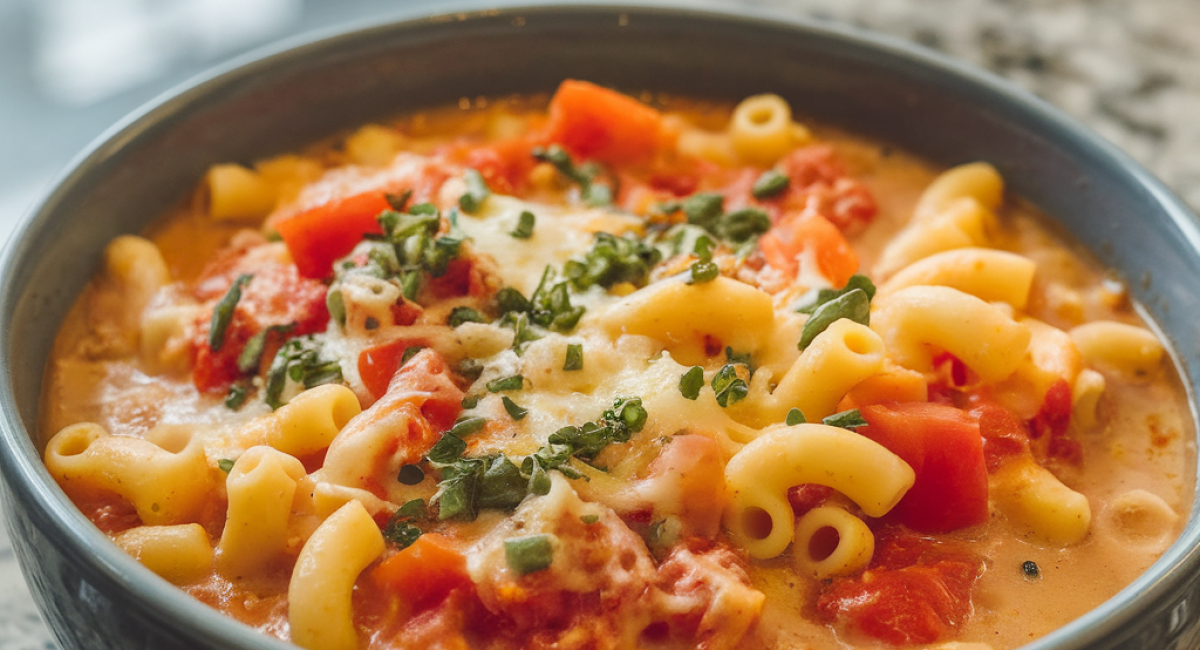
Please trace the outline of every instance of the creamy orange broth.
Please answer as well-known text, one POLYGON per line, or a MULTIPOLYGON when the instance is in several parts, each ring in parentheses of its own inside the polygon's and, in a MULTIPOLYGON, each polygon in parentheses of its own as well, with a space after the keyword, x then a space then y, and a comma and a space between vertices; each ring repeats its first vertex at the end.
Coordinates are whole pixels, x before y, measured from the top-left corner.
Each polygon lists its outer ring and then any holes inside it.
MULTIPOLYGON (((1105 601, 1146 569, 1178 536, 1191 505, 1195 452, 1184 391, 1168 359, 1146 376, 1131 376, 1110 368, 1097 368, 1107 380, 1095 425, 1072 424, 1069 435, 1083 449, 1081 465, 1042 459, 1067 486, 1086 496, 1091 508, 1091 525, 1083 542, 1064 544, 1045 541, 1011 520, 992 502, 984 523, 933 536, 957 543, 979 558, 984 568, 972 591, 969 617, 935 642, 901 644, 905 647, 933 647, 951 641, 984 643, 993 649, 1014 648, 1051 631, 1105 601), (1135 488, 1155 495, 1174 512, 1135 522, 1112 506, 1114 499, 1135 488), (1032 579, 1021 571, 1025 562, 1037 563, 1040 575, 1032 579)), ((244 449, 236 432, 268 416, 270 409, 253 397, 237 412, 222 405, 222 396, 196 390, 187 363, 164 369, 149 367, 138 353, 139 315, 122 312, 128 288, 108 273, 89 286, 65 322, 57 340, 44 393, 41 430, 47 440, 69 425, 93 421, 115 436, 141 437, 160 424, 186 424, 199 432, 214 484, 207 506, 192 519, 204 525, 215 547, 225 520, 225 495, 218 461, 234 458, 244 449)), ((999 226, 989 231, 989 245, 1034 259, 1037 269, 1026 314, 1064 331, 1096 319, 1143 325, 1121 286, 1017 199, 1009 196, 997 212, 999 226)), ((815 602, 827 582, 798 574, 790 550, 772 559, 752 559, 721 531, 709 540, 747 572, 746 588, 766 594, 761 613, 744 637, 642 635, 646 647, 830 648, 886 648, 894 645, 819 618, 815 602)), ((869 273, 884 249, 906 225, 917 201, 940 171, 911 155, 829 128, 813 128, 813 141, 832 145, 847 174, 869 190, 879 208, 869 226, 848 231, 863 272, 869 273)), ((274 636, 294 638, 288 622, 288 581, 297 552, 321 522, 310 508, 295 506, 287 550, 257 576, 236 578, 211 568, 175 582, 201 600, 274 636)), ((544 99, 471 102, 401 118, 389 125, 403 149, 426 155, 457 139, 488 142, 540 127, 544 118, 532 112, 544 99)), ((146 231, 170 270, 171 282, 158 291, 148 306, 189 303, 181 298, 212 258, 246 227, 246 222, 213 222, 202 189, 196 198, 146 231)), ((453 631, 455 618, 408 618, 406 603, 387 600, 366 575, 359 578, 354 602, 359 645, 372 648, 413 647, 453 631)), ((96 523, 114 536, 140 521, 125 498, 59 478, 64 487, 96 523)), ((656 423, 650 408, 652 438, 636 437, 618 451, 605 450, 612 474, 634 482, 653 475, 652 462, 663 450, 662 437, 676 433, 656 423)), ((648 96, 676 128, 720 130, 728 123, 730 107, 648 96)), ((447 537, 459 550, 477 549, 509 517, 504 511, 484 510, 475 521, 428 522, 420 527, 447 537)), ((467 634, 466 640, 481 647, 541 647, 557 637, 561 647, 585 647, 595 630, 576 617, 577 636, 527 636, 467 634)), ((629 496, 596 474, 592 482, 573 481, 583 500, 613 505, 622 517, 601 523, 625 521, 645 535, 638 513, 622 505, 629 496)), ((528 172, 535 183, 524 194, 532 203, 571 201, 569 190, 543 165, 528 172)), ((301 179, 314 180, 325 170, 352 163, 353 155, 340 141, 315 147, 302 155, 317 170, 301 179)), ((579 393, 557 414, 559 425, 580 423, 599 414, 596 404, 612 402, 607 395, 593 399, 579 393)), ((531 453, 539 442, 510 443, 508 433, 487 428, 480 435, 475 452, 531 453)), ((454 595, 433 610, 482 621, 479 605, 460 605, 454 595)), ((284 189, 274 220, 320 203, 303 194, 293 203, 284 189)), ((433 493, 429 468, 425 483, 403 494, 427 500, 433 493)), ((502 372, 488 371, 467 393, 481 393, 484 381, 510 372, 512 359, 502 372)), ((623 348, 630 354, 661 351, 639 339, 623 348)), ((319 468, 325 453, 301 457, 307 473, 319 468)), ((506 418, 495 398, 483 412, 490 419, 506 418)), ((542 404, 526 391, 510 394, 520 403, 542 404)), ((492 611, 493 625, 505 629, 508 613, 492 611)), ((718 435, 726 457, 741 446, 718 435)), ((600 628, 607 636, 624 622, 608 620, 600 628)), ((669 549, 657 548, 649 562, 663 562, 669 549)), ((351 385, 362 398, 362 381, 354 372, 351 385)), ((724 479, 716 472, 702 482, 719 486, 724 479)), ((356 180, 325 181, 333 190, 356 180)), ((629 532, 616 547, 642 538, 629 532)), ((483 304, 466 296, 459 304, 483 304)), ((176 352, 189 364, 192 352, 176 352)), ((700 609, 713 611, 712 597, 700 609)), ((377 524, 388 518, 373 511, 377 524)), ((689 267, 676 261, 675 272, 689 267)))

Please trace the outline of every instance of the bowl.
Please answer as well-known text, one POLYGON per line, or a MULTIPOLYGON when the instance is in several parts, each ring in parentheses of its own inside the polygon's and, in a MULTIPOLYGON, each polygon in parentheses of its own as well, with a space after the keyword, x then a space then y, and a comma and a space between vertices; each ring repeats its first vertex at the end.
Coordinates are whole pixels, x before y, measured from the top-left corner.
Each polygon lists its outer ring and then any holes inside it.
MULTIPOLYGON (((1126 279, 1144 311, 1171 343, 1195 412, 1200 375, 1200 296, 1193 290, 1200 273, 1200 229, 1185 206, 1131 159, 1054 109, 997 78, 902 41, 830 24, 754 12, 728 13, 664 7, 571 5, 475 10, 382 23, 285 44, 211 73, 166 96, 113 128, 70 166, 19 229, 4 251, 0 298, 0 461, 11 536, 35 598, 57 639, 65 648, 290 648, 196 602, 121 552, 74 507, 44 469, 35 437, 44 365, 61 320, 98 265, 104 244, 122 233, 136 233, 184 197, 214 161, 248 161, 287 151, 375 118, 477 96, 551 91, 566 76, 613 86, 733 100, 768 90, 783 95, 799 113, 896 144, 942 165, 986 159, 1000 170, 1012 191, 1039 207, 1126 279)), ((1200 642, 1200 499, 1195 499, 1190 521, 1179 540, 1139 579, 1091 613, 1028 645, 1027 650, 1192 649, 1200 642)))

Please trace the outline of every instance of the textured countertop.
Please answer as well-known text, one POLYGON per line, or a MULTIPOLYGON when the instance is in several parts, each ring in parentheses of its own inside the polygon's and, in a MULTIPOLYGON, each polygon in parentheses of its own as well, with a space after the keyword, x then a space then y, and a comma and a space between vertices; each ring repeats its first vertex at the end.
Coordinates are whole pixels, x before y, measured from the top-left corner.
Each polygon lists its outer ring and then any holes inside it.
MULTIPOLYGON (((1055 105, 1115 143, 1158 176, 1195 209, 1200 211, 1200 120, 1200 43, 1195 34, 1200 25, 1200 2, 1193 0, 994 0, 755 0, 752 5, 845 22, 908 39, 997 73, 1055 105)), ((9 543, 7 529, 0 531, 0 650, 41 650, 55 647, 30 598, 9 543)))

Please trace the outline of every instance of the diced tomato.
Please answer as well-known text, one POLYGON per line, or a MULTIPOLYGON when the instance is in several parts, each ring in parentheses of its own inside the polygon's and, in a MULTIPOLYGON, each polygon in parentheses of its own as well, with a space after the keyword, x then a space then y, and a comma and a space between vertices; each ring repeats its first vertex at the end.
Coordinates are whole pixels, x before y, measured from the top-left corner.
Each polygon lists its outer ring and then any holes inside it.
POLYGON ((406 300, 402 300, 396 304, 392 305, 390 310, 394 325, 403 326, 411 326, 423 314, 424 310, 421 306, 412 301, 406 300))
POLYGON ((946 405, 916 402, 868 405, 861 408, 861 414, 870 426, 860 428, 859 432, 889 449, 912 467, 916 476, 915 483, 888 516, 920 532, 941 533, 987 521, 988 481, 979 424, 966 412, 946 405))
POLYGON ((660 136, 661 114, 656 110, 627 95, 584 81, 564 80, 550 101, 546 138, 550 142, 559 143, 571 153, 582 158, 600 160, 607 163, 622 164, 645 162, 653 156, 657 149, 660 136))
POLYGON ((818 612, 828 621, 841 623, 877 639, 896 645, 929 644, 948 638, 964 623, 972 611, 971 592, 984 567, 981 559, 934 540, 884 529, 876 535, 876 552, 868 569, 860 576, 836 579, 817 601, 818 612))
POLYGON ((365 387, 377 399, 386 393, 389 385, 400 366, 405 351, 413 347, 424 347, 428 345, 427 339, 419 338, 400 338, 365 349, 360 353, 357 365, 358 371, 365 387))
POLYGON ((533 148, 539 144, 535 139, 528 137, 518 137, 473 147, 465 155, 464 166, 478 170, 491 190, 502 194, 517 195, 528 183, 528 175, 536 162, 531 153, 533 148))
POLYGON ((970 410, 970 414, 977 419, 983 442, 984 454, 989 472, 994 471, 1007 458, 1029 453, 1028 431, 1022 422, 1008 409, 993 402, 977 400, 977 405, 970 410))
MULTIPOLYGON (((244 286, 227 328, 223 344, 215 352, 208 343, 213 309, 219 297, 212 299, 201 317, 194 341, 193 382, 199 390, 209 392, 223 391, 243 374, 237 367, 237 360, 249 339, 270 326, 295 324, 286 335, 280 334, 270 341, 263 355, 267 360, 286 338, 323 331, 328 325, 329 315, 325 299, 327 288, 319 281, 300 277, 295 267, 272 261, 248 259, 242 263, 231 265, 232 270, 252 275, 250 282, 244 286)), ((214 295, 223 296, 232 283, 226 270, 215 277, 201 279, 200 284, 207 286, 224 279, 224 288, 214 295)))
POLYGON ((467 574, 465 556, 445 537, 435 533, 426 533, 417 539, 413 544, 384 560, 371 571, 371 579, 384 590, 397 595, 416 612, 439 605, 456 588, 470 586, 472 582, 467 574))
POLYGON ((697 189, 699 181, 695 175, 682 173, 654 173, 649 179, 649 185, 656 190, 665 191, 676 197, 682 197, 694 193, 697 189))
POLYGON ((195 350, 192 371, 193 383, 200 392, 220 392, 225 390, 242 375, 237 365, 237 358, 255 331, 247 316, 240 310, 235 310, 229 326, 226 330, 224 344, 215 352, 210 346, 207 339, 209 330, 207 326, 203 327, 203 336, 198 335, 194 342, 195 350))
POLYGON ((461 258, 450 261, 445 272, 441 277, 429 278, 428 291, 434 299, 440 299, 473 295, 479 295, 483 281, 473 261, 461 258))
POLYGON ((794 207, 812 206, 840 230, 851 231, 871 221, 877 213, 877 206, 871 192, 858 181, 847 174, 831 145, 813 145, 796 150, 786 155, 779 163, 782 172, 789 177, 789 187, 781 202, 794 207))
POLYGON ((809 511, 820 506, 836 492, 833 488, 815 483, 809 483, 796 486, 789 489, 787 495, 789 502, 796 517, 801 517, 809 511))
POLYGON ((461 411, 462 391, 455 385, 443 357, 431 348, 426 348, 417 353, 406 363, 401 365, 404 351, 410 347, 426 345, 421 339, 400 339, 368 349, 359 356, 358 367, 365 386, 379 399, 392 392, 414 393, 420 398, 416 400, 423 417, 428 420, 434 431, 439 432, 449 429, 461 411))
POLYGON ((382 191, 373 191, 342 198, 279 220, 274 225, 286 244, 300 273, 307 278, 323 278, 331 276, 333 261, 346 255, 368 234, 381 234, 382 230, 375 217, 391 207, 382 191))
POLYGON ((1056 438, 1065 435, 1069 428, 1071 413, 1071 390, 1065 379, 1058 379, 1048 389, 1041 408, 1030 422, 1030 436, 1035 439, 1047 434, 1056 438))
POLYGON ((834 287, 842 287, 858 269, 858 257, 842 233, 829 220, 818 214, 802 213, 785 219, 773 227, 759 239, 759 247, 769 265, 793 275, 799 272, 799 262, 797 258, 802 252, 811 251, 819 271, 834 287))

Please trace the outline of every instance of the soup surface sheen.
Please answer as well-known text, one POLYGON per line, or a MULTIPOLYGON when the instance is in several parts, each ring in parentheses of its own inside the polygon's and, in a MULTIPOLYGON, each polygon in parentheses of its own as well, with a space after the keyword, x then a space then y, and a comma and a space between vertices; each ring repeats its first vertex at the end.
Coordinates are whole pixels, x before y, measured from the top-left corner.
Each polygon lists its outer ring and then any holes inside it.
POLYGON ((583 82, 566 81, 551 98, 479 99, 374 125, 301 153, 211 169, 192 201, 139 237, 119 237, 57 336, 41 413, 47 466, 69 496, 115 543, 194 597, 258 629, 311 650, 371 648, 1015 648, 1103 603, 1146 569, 1177 538, 1191 504, 1195 453, 1185 395, 1161 343, 1136 315, 1124 289, 1004 191, 1002 178, 984 162, 938 172, 902 151, 794 120, 787 103, 773 94, 750 97, 733 107, 654 96, 630 97, 583 82))

